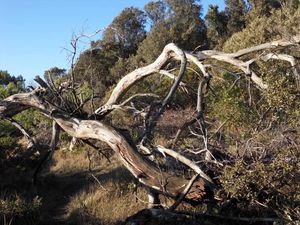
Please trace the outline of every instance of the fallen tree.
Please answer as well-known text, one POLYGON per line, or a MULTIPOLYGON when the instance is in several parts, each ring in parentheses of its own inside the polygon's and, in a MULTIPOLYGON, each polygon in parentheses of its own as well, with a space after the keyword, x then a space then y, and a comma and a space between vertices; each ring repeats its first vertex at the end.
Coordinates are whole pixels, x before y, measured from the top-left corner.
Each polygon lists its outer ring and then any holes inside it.
MULTIPOLYGON (((176 145, 176 141, 182 130, 188 128, 195 122, 199 122, 201 130, 199 136, 203 138, 205 148, 200 151, 207 153, 206 160, 218 163, 207 147, 208 139, 207 130, 204 115, 204 94, 209 88, 210 80, 214 78, 210 72, 211 65, 206 63, 207 60, 213 60, 227 64, 236 68, 249 77, 254 84, 260 89, 268 92, 268 85, 251 67, 256 61, 273 59, 286 61, 290 63, 295 77, 299 80, 299 73, 295 57, 282 52, 299 44, 300 40, 300 34, 289 38, 271 42, 238 51, 234 53, 226 53, 215 51, 184 52, 174 44, 168 44, 157 59, 150 65, 137 69, 123 77, 115 87, 106 103, 89 114, 85 112, 83 107, 85 102, 81 100, 74 84, 74 79, 72 75, 72 85, 68 85, 59 87, 52 82, 48 84, 38 77, 34 80, 41 86, 29 92, 16 94, 0 101, 0 118, 12 121, 13 116, 29 108, 35 108, 53 121, 53 136, 51 142, 51 150, 54 150, 58 140, 59 129, 63 130, 69 135, 77 139, 87 140, 91 139, 105 142, 117 155, 123 164, 142 185, 149 189, 149 196, 150 205, 159 204, 157 194, 168 196, 177 200, 170 209, 174 210, 182 200, 199 202, 210 192, 214 185, 213 180, 196 164, 181 154, 173 151, 167 147, 153 145, 151 141, 156 126, 161 116, 165 111, 179 87, 185 85, 182 81, 186 71, 188 63, 196 65, 202 73, 203 77, 199 82, 197 97, 196 115, 194 119, 186 123, 178 132, 173 143, 176 145), (150 94, 137 94, 121 102, 122 98, 129 89, 144 78, 153 74, 161 74, 175 80, 166 95, 161 101, 154 101, 146 115, 144 130, 135 142, 120 130, 102 121, 109 113, 118 108, 126 108, 132 110, 137 110, 132 106, 126 106, 136 97, 154 96, 150 94), (189 180, 170 172, 161 170, 154 160, 143 155, 138 149, 146 151, 153 156, 153 152, 159 152, 164 155, 166 154, 176 159, 190 168, 197 174, 189 180), (166 69, 167 64, 173 61, 180 61, 180 67, 176 76, 166 69), (72 101, 65 96, 72 96, 72 101)), ((22 127, 18 126, 25 135, 30 138, 29 134, 22 127)), ((173 64, 175 69, 177 64, 173 64)))

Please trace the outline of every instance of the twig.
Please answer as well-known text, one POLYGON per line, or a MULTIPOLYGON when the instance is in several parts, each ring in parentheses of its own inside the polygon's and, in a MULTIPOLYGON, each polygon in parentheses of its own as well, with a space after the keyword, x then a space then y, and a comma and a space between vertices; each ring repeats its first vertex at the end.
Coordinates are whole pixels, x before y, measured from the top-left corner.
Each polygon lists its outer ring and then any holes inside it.
POLYGON ((176 200, 174 204, 170 207, 169 208, 168 210, 170 211, 174 211, 179 205, 185 197, 191 188, 196 179, 198 178, 199 174, 195 174, 191 179, 187 185, 186 186, 184 190, 179 196, 176 200))
POLYGON ((81 141, 91 147, 96 150, 108 160, 108 162, 110 162, 111 164, 111 162, 108 156, 105 154, 96 146, 91 142, 88 140, 81 139, 81 141))
POLYGON ((90 156, 90 152, 88 151, 87 151, 88 161, 89 159, 89 164, 88 166, 91 177, 96 181, 103 190, 107 191, 107 190, 101 183, 97 177, 95 176, 91 167, 92 161, 90 156))
POLYGON ((61 130, 58 124, 54 121, 52 123, 52 135, 50 144, 49 149, 39 163, 36 168, 33 175, 33 184, 36 184, 38 174, 41 170, 42 167, 45 162, 53 153, 56 148, 59 138, 60 130, 61 130))
POLYGON ((30 142, 27 148, 30 148, 35 146, 36 144, 35 140, 31 136, 21 124, 12 118, 6 117, 4 119, 9 122, 14 126, 21 131, 21 132, 27 139, 30 142))
POLYGON ((208 139, 209 140, 215 136, 224 126, 229 120, 229 118, 227 118, 217 129, 208 139))
MULTIPOLYGON (((174 148, 181 134, 184 130, 185 129, 193 124, 198 120, 204 121, 204 87, 205 85, 208 86, 210 80, 210 76, 206 77, 203 78, 205 79, 200 82, 199 83, 197 93, 197 103, 196 110, 197 114, 195 117, 188 121, 183 124, 178 130, 176 134, 172 144, 172 148, 174 148)), ((205 130, 205 122, 202 123, 202 130, 205 130)))

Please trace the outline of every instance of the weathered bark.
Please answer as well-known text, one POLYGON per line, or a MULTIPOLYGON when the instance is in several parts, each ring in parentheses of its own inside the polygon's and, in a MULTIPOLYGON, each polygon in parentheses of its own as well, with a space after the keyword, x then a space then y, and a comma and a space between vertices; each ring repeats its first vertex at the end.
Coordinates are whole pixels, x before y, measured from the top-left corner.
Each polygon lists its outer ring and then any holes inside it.
POLYGON ((186 186, 183 192, 180 194, 179 195, 176 200, 174 204, 171 207, 170 206, 168 210, 170 211, 174 211, 179 205, 183 200, 188 193, 189 193, 190 189, 195 181, 199 175, 200 174, 197 174, 192 177, 192 178, 186 186))
MULTIPOLYGON (((252 58, 248 61, 244 61, 239 58, 248 54, 265 50, 275 50, 280 47, 286 47, 293 46, 300 43, 300 34, 287 39, 283 39, 266 43, 248 48, 243 49, 233 53, 228 53, 212 50, 201 51, 194 53, 188 52, 184 52, 188 62, 195 64, 201 71, 204 77, 210 77, 203 62, 204 60, 212 59, 227 63, 238 68, 244 73, 249 76, 252 81, 261 89, 267 89, 268 85, 250 68, 251 64, 256 61, 256 58, 252 58)), ((151 64, 137 69, 123 77, 114 89, 110 97, 106 103, 95 111, 96 114, 103 114, 110 110, 112 105, 117 104, 122 97, 135 83, 148 76, 155 73, 159 73, 170 60, 182 60, 182 51, 175 45, 173 43, 166 45, 160 56, 151 64)), ((264 54, 259 57, 259 58, 263 58, 264 54)), ((286 60, 285 58, 280 60, 286 60)))
MULTIPOLYGON (((0 102, 0 115, 6 115, 21 111, 14 108, 22 108, 21 106, 27 106, 23 108, 33 107, 40 110, 46 115, 51 118, 65 131, 71 136, 80 139, 94 139, 102 141, 108 144, 115 152, 124 165, 140 182, 154 191, 175 198, 184 191, 189 182, 185 179, 180 177, 175 177, 169 173, 163 172, 151 162, 141 156, 134 145, 130 144, 130 141, 125 138, 121 133, 114 128, 101 122, 93 120, 82 120, 77 118, 71 117, 66 113, 55 108, 40 97, 47 93, 45 89, 38 89, 28 93, 14 95, 0 102)), ((198 179, 191 188, 191 191, 186 195, 186 199, 196 201, 201 199, 205 193, 205 181, 202 179, 198 179)))
POLYGON ((160 71, 172 57, 177 56, 181 59, 185 53, 174 44, 172 43, 167 45, 166 45, 161 54, 153 63, 147 66, 140 68, 137 69, 123 77, 117 84, 105 105, 99 108, 94 112, 97 114, 102 114, 109 110, 110 110, 112 105, 117 104, 121 97, 125 94, 128 89, 138 81, 152 74, 160 71))
MULTIPOLYGON (((0 119, 9 118, 18 113, 31 107, 38 109, 45 115, 52 119, 64 130, 72 137, 85 140, 90 139, 94 139, 102 141, 108 144, 116 153, 127 169, 143 184, 151 189, 152 191, 176 198, 184 193, 184 190, 190 189, 185 195, 185 199, 192 200, 199 200, 205 193, 205 187, 210 178, 207 178, 199 172, 202 178, 194 182, 189 189, 191 183, 184 178, 178 177, 166 172, 162 172, 154 163, 145 158, 137 151, 136 146, 119 131, 111 126, 99 121, 93 120, 83 120, 74 116, 78 109, 82 109, 82 105, 76 96, 76 92, 74 88, 74 78, 72 74, 72 94, 74 98, 75 109, 71 110, 73 106, 68 108, 69 103, 65 103, 61 96, 54 96, 58 94, 50 88, 45 82, 38 78, 35 80, 44 88, 38 88, 29 93, 17 94, 0 101, 0 119)), ((195 53, 185 52, 180 49, 174 44, 168 44, 164 49, 160 56, 150 65, 137 69, 123 77, 114 89, 106 104, 94 111, 96 115, 103 117, 112 110, 121 106, 120 100, 129 89, 140 80, 152 74, 161 73, 169 61, 174 60, 180 60, 181 62, 179 73, 169 92, 154 115, 150 118, 149 125, 151 131, 155 125, 159 117, 163 112, 166 105, 180 84, 186 68, 187 61, 196 65, 202 73, 205 78, 211 78, 207 70, 208 66, 204 64, 205 60, 211 59, 227 63, 236 67, 244 73, 248 75, 255 84, 262 89, 267 89, 268 85, 249 67, 258 59, 263 59, 271 51, 261 53, 260 57, 252 58, 246 61, 243 61, 247 54, 261 51, 274 50, 278 47, 285 47, 292 46, 300 42, 300 34, 288 40, 281 40, 264 44, 241 50, 235 53, 226 53, 215 51, 203 51, 195 53), (243 59, 239 58, 243 55, 243 59)), ((287 61, 293 66, 295 65, 291 58, 287 58, 286 55, 269 55, 269 57, 287 61)), ((199 98, 198 104, 198 108, 201 107, 201 98, 199 98)), ((187 162, 183 158, 182 163, 187 162)), ((191 163, 185 164, 191 167, 191 163)), ((199 108, 198 112, 204 111, 199 108)), ((164 149, 165 152, 169 151, 164 149)))
POLYGON ((157 149, 160 153, 169 155, 182 163, 186 165, 192 169, 203 178, 211 184, 213 184, 213 182, 210 177, 209 177, 201 170, 199 166, 198 166, 192 161, 176 152, 170 149, 168 149, 158 145, 159 146, 156 146, 157 149))

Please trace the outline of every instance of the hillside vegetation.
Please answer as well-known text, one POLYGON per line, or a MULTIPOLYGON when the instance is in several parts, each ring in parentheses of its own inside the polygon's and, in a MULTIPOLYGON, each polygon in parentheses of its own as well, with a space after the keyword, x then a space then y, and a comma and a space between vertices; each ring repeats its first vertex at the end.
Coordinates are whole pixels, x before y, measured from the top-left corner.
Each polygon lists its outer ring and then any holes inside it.
POLYGON ((202 15, 202 4, 196 0, 163 0, 150 2, 142 10, 132 7, 124 9, 103 32, 102 39, 90 42, 90 47, 80 54, 76 54, 79 42, 89 36, 82 33, 71 40, 72 66, 68 70, 54 66, 46 71, 43 78, 37 77, 36 81, 40 87, 25 87, 23 76, 15 77, 5 70, 0 72, 0 220, 4 225, 31 224, 224 224, 300 224, 300 1, 293 0, 225 0, 226 7, 222 12, 217 5, 210 5, 206 15, 202 15))

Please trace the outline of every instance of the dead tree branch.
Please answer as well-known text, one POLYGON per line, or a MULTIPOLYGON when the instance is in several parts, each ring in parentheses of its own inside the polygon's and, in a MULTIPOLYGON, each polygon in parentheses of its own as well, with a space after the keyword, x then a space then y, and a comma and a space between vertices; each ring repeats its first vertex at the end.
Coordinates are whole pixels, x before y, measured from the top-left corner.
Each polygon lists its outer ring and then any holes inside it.
MULTIPOLYGON (((212 179, 203 172, 195 163, 181 155, 169 149, 159 146, 157 150, 169 155, 186 165, 195 171, 201 178, 194 182, 194 180, 189 181, 181 177, 178 177, 168 172, 161 171, 159 167, 138 152, 137 147, 130 138, 126 136, 119 130, 99 120, 85 119, 92 117, 83 116, 76 111, 83 109, 83 100, 76 91, 74 74, 71 74, 71 95, 63 97, 71 103, 70 108, 60 99, 58 91, 54 89, 37 76, 36 81, 42 86, 30 92, 17 94, 0 101, 0 118, 10 118, 20 112, 29 108, 34 108, 40 111, 49 118, 53 120, 53 132, 50 146, 50 150, 53 151, 57 143, 59 130, 62 129, 67 133, 74 138, 85 140, 93 139, 105 142, 116 154, 124 165, 139 182, 153 191, 177 199, 184 198, 191 201, 200 201, 206 193, 206 187, 213 183, 212 179)), ((262 89, 267 89, 268 85, 252 70, 251 66, 256 60, 265 58, 271 58, 290 62, 293 68, 295 65, 292 56, 279 53, 274 56, 269 54, 271 50, 276 52, 280 48, 287 48, 296 44, 300 43, 300 34, 289 39, 283 39, 248 48, 232 53, 225 53, 213 50, 207 51, 200 51, 196 53, 185 52, 172 43, 165 46, 161 54, 154 62, 147 66, 135 70, 125 76, 119 81, 106 103, 93 112, 102 119, 115 108, 124 106, 135 98, 142 95, 135 95, 130 97, 121 103, 122 98, 129 89, 138 82, 149 75, 162 73, 167 74, 164 70, 168 63, 172 61, 180 61, 180 68, 178 74, 164 99, 160 102, 154 102, 150 107, 150 112, 145 117, 147 120, 144 134, 142 136, 143 140, 147 139, 151 140, 151 136, 158 120, 165 110, 171 99, 181 83, 187 67, 188 62, 197 66, 203 75, 204 79, 199 83, 196 116, 188 125, 198 121, 207 153, 210 153, 207 148, 208 135, 204 117, 204 104, 205 86, 209 88, 210 75, 205 64, 205 60, 224 62, 238 69, 250 77, 251 81, 257 86, 262 89), (253 52, 261 55, 253 57, 253 52)), ((75 58, 78 39, 77 37, 72 44, 73 52, 71 71, 72 72, 74 68, 75 58)), ((144 97, 149 94, 142 94, 144 97)))
POLYGON ((49 149, 39 163, 36 168, 33 175, 33 183, 36 184, 38 174, 41 170, 43 165, 50 156, 51 158, 51 156, 56 148, 57 145, 59 140, 60 128, 56 122, 54 120, 52 123, 52 134, 51 141, 49 147, 49 149))
POLYGON ((28 149, 33 147, 37 144, 34 138, 32 137, 31 136, 21 124, 12 118, 6 117, 5 120, 9 122, 19 130, 21 131, 21 132, 26 138, 29 142, 28 146, 27 147, 28 149))
MULTIPOLYGON (((101 122, 93 120, 84 120, 77 118, 71 117, 65 112, 55 107, 44 100, 46 93, 46 89, 39 88, 31 92, 13 95, 0 102, 0 115, 6 115, 11 114, 16 112, 20 112, 21 106, 33 107, 39 110, 52 119, 65 131, 71 136, 80 139, 94 139, 102 141, 108 144, 115 152, 126 168, 143 184, 156 192, 164 194, 171 197, 176 198, 179 193, 182 193, 188 181, 182 178, 174 176, 162 171, 139 154, 135 146, 131 144, 132 142, 127 140, 121 133, 114 128, 101 122), (15 109, 16 106, 18 110, 15 109)), ((191 188, 193 195, 186 194, 186 199, 196 201, 202 198, 205 193, 205 184, 204 180, 201 180, 201 186, 197 185, 193 185, 191 188)))
POLYGON ((161 154, 165 154, 169 155, 179 161, 186 165, 190 168, 192 169, 203 178, 208 181, 208 182, 212 184, 214 183, 211 178, 202 171, 199 166, 198 166, 192 161, 180 154, 170 149, 168 149, 162 146, 158 145, 159 146, 156 146, 157 151, 163 153, 161 154))
POLYGON ((174 211, 184 199, 187 194, 190 190, 190 189, 197 178, 198 178, 199 174, 195 174, 191 179, 188 184, 187 184, 185 189, 179 196, 176 200, 174 204, 170 207, 169 208, 168 210, 170 211, 174 211))

